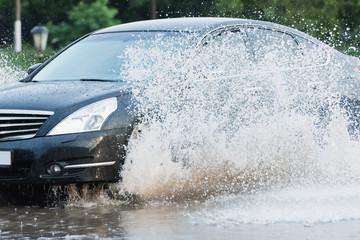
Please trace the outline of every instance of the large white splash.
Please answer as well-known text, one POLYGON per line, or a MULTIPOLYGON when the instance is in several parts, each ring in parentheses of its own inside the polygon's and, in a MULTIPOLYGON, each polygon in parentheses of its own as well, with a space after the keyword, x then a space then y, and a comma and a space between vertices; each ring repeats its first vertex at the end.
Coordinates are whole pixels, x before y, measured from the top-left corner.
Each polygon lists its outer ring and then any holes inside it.
POLYGON ((287 54, 282 48, 271 49, 255 63, 251 64, 241 45, 235 46, 225 42, 211 45, 205 50, 198 52, 182 47, 176 50, 172 41, 165 42, 160 39, 150 48, 144 48, 140 45, 127 50, 128 63, 124 68, 124 78, 134 84, 133 92, 136 108, 143 117, 143 121, 139 126, 141 133, 130 141, 125 164, 122 173, 123 181, 120 187, 125 191, 145 199, 201 199, 221 193, 245 193, 256 190, 276 188, 295 184, 357 181, 360 171, 354 144, 347 130, 348 122, 340 105, 338 78, 342 68, 340 64, 318 69, 311 69, 305 66, 320 58, 321 49, 314 49, 298 56, 299 62, 306 67, 295 68, 287 64, 295 56, 287 54))

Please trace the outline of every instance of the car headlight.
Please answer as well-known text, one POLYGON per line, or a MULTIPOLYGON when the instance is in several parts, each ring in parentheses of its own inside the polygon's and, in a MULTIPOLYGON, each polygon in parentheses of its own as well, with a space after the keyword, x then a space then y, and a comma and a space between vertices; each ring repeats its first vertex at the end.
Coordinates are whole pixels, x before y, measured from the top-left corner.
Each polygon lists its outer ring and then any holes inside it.
POLYGON ((78 110, 71 114, 55 126, 47 135, 55 135, 84 132, 100 130, 103 124, 106 120, 117 108, 117 98, 113 97, 93 103, 82 108, 78 110))

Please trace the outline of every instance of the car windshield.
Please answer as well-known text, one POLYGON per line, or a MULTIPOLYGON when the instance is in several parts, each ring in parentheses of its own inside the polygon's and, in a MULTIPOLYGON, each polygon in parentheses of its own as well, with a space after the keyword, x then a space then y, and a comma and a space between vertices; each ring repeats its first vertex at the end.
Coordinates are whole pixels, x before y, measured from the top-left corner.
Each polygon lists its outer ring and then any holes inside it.
POLYGON ((121 81, 121 71, 122 67, 126 61, 125 53, 126 49, 140 45, 145 48, 150 48, 160 40, 172 43, 178 48, 185 46, 187 44, 179 44, 185 40, 183 33, 175 32, 115 32, 113 33, 107 33, 91 35, 73 45, 60 54, 50 62, 33 77, 32 81, 45 81, 72 80, 95 81, 121 81))

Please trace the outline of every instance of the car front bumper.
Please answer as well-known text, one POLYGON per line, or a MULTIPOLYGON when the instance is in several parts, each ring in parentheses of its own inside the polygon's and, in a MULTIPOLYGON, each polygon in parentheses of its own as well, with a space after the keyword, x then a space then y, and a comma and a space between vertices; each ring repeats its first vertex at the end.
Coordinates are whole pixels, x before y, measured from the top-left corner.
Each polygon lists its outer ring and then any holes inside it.
POLYGON ((82 183, 95 182, 114 182, 120 180, 120 172, 125 156, 125 148, 127 141, 128 135, 121 130, 109 130, 101 131, 53 136, 37 137, 31 139, 5 142, 0 142, 0 151, 11 152, 11 163, 7 165, 0 165, 0 185, 19 184, 53 184, 51 185, 60 184, 82 183), (60 174, 49 174, 49 167, 55 164, 61 168, 60 174))

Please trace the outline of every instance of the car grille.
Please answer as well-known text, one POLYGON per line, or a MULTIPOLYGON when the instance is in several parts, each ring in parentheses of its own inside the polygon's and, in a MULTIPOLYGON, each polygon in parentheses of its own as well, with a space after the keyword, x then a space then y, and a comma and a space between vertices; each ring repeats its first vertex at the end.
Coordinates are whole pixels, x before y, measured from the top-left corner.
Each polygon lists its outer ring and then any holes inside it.
POLYGON ((23 139, 28 139, 34 137, 39 129, 52 114, 53 116, 53 112, 47 111, 22 110, 0 110, 0 141, 18 140, 23 139))

